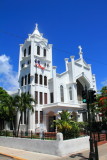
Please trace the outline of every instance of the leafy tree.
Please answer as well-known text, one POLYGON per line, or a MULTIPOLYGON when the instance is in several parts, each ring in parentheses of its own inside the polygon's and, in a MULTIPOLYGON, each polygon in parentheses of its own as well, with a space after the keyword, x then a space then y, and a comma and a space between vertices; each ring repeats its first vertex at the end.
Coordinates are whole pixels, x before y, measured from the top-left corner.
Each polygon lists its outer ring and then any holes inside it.
POLYGON ((0 89, 0 117, 2 120, 12 122, 13 127, 14 129, 14 122, 13 124, 15 114, 16 114, 15 110, 14 101, 14 97, 10 96, 1 86, 0 89))
POLYGON ((66 110, 62 110, 62 111, 63 112, 59 113, 60 117, 59 119, 55 120, 54 121, 56 125, 58 131, 62 133, 63 133, 64 140, 65 139, 66 139, 79 136, 79 128, 77 124, 77 122, 73 121, 71 118, 71 113, 66 110))
POLYGON ((7 108, 7 120, 8 122, 8 118, 11 123, 12 121, 13 130, 15 130, 15 128, 14 124, 15 126, 14 122, 16 114, 16 109, 15 102, 15 98, 11 96, 8 96, 5 100, 4 104, 4 108, 7 108))
POLYGON ((99 112, 99 116, 103 118, 102 119, 103 121, 107 121, 107 86, 104 86, 101 90, 99 96, 97 98, 98 103, 96 111, 97 111, 98 114, 99 112))
POLYGON ((35 102, 33 98, 32 98, 30 94, 23 93, 22 92, 20 96, 18 95, 15 96, 15 104, 17 107, 18 111, 20 111, 20 115, 18 127, 18 134, 19 132, 20 125, 21 121, 21 118, 22 114, 21 113, 26 111, 27 109, 32 111, 33 112, 34 111, 33 107, 31 103, 34 102, 35 102))
POLYGON ((3 101, 5 101, 5 98, 9 96, 7 92, 1 87, 0 88, 0 106, 1 106, 3 101))
POLYGON ((101 92, 101 96, 105 96, 104 97, 106 96, 107 98, 107 86, 103 86, 105 87, 102 87, 101 91, 99 92, 101 92))

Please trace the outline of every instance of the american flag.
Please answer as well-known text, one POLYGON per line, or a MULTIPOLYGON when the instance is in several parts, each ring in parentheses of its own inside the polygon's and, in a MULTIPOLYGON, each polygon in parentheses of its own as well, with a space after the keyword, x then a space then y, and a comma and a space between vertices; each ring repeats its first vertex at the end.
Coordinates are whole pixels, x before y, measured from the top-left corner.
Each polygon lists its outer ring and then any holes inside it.
POLYGON ((39 61, 35 60, 35 66, 43 70, 46 69, 44 67, 40 65, 40 61, 38 60, 39 61))

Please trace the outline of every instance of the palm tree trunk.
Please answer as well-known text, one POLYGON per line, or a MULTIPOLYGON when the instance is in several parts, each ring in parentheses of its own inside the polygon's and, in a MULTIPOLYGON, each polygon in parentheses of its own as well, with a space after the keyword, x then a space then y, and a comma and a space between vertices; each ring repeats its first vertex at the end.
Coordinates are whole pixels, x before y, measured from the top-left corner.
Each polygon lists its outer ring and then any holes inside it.
POLYGON ((17 136, 18 138, 19 131, 21 120, 21 114, 20 117, 18 127, 17 136))
POLYGON ((12 125, 13 131, 15 130, 13 119, 13 117, 11 121, 12 125))

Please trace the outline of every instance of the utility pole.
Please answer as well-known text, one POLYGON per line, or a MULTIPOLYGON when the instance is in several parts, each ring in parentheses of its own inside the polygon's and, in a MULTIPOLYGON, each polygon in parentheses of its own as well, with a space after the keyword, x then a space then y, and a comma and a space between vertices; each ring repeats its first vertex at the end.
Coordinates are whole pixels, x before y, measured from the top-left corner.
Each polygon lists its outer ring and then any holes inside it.
POLYGON ((88 115, 88 119, 89 131, 90 139, 89 140, 90 146, 89 159, 90 160, 95 160, 93 159, 94 151, 93 144, 92 131, 91 119, 90 114, 89 100, 88 98, 87 101, 87 105, 88 115))
POLYGON ((88 118, 89 132, 90 137, 89 141, 90 145, 89 160, 99 160, 98 154, 98 150, 97 143, 95 140, 95 150, 94 147, 94 141, 92 137, 92 124, 90 112, 90 104, 94 103, 96 100, 96 94, 95 96, 96 91, 91 90, 87 91, 86 88, 83 92, 82 90, 83 103, 86 103, 87 105, 88 118))

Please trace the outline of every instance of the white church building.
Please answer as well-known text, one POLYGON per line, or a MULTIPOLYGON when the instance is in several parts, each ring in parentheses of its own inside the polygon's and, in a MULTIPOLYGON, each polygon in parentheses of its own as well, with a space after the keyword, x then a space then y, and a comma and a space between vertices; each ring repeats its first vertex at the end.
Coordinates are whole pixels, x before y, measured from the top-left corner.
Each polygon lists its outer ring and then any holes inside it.
MULTIPOLYGON (((28 35, 28 37, 25 41, 24 44, 20 44, 19 67, 18 75, 19 83, 19 94, 23 92, 30 93, 35 100, 37 104, 33 104, 34 112, 29 111, 22 113, 22 117, 20 129, 22 130, 35 131, 43 130, 48 132, 55 131, 55 129, 52 125, 53 120, 58 118, 58 113, 64 110, 68 110, 72 116, 76 114, 77 121, 86 121, 86 117, 87 113, 78 111, 81 110, 86 109, 86 104, 82 102, 82 92, 85 88, 89 89, 96 90, 96 81, 95 76, 92 72, 91 65, 86 63, 83 58, 83 54, 81 46, 79 46, 79 59, 75 59, 74 55, 69 58, 65 58, 65 71, 60 74, 56 73, 56 66, 53 66, 52 61, 52 44, 48 44, 48 40, 44 38, 42 33, 40 33, 38 29, 38 24, 33 33, 28 35)), ((20 114, 18 111, 17 118, 17 127, 19 120, 20 114)))

